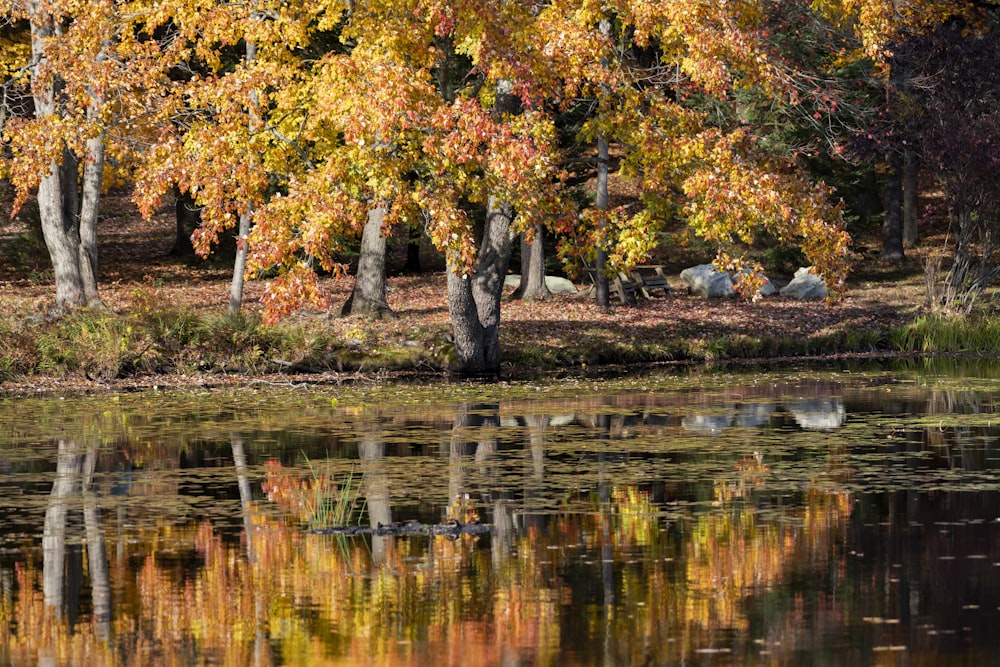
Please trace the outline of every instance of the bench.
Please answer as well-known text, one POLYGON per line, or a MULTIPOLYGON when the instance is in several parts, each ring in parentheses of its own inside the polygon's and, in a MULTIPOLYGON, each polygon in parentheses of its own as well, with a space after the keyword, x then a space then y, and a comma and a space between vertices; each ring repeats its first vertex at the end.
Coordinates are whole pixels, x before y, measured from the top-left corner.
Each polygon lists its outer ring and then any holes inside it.
POLYGON ((631 280, 634 284, 635 290, 647 299, 651 299, 654 290, 661 290, 664 297, 669 296, 671 292, 671 288, 667 280, 662 266, 658 265, 638 265, 633 270, 631 276, 631 280))

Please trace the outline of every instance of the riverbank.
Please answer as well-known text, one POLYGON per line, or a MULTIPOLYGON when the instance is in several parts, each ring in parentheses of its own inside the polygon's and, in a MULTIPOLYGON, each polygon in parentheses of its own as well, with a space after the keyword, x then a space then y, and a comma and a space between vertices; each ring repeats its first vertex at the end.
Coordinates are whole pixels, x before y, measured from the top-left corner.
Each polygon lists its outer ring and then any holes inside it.
MULTIPOLYGON (((22 260, 45 250, 26 248, 26 233, 9 223, 0 233, 5 249, 0 279, 0 393, 133 389, 156 386, 212 386, 261 382, 330 382, 447 376, 452 354, 444 272, 390 276, 388 300, 397 318, 373 322, 334 315, 350 293, 352 278, 325 282, 333 303, 328 312, 302 312, 271 328, 262 324, 259 315, 264 282, 247 283, 243 318, 225 318, 230 276, 227 269, 178 261, 169 255, 174 230, 168 213, 145 223, 125 211, 102 219, 102 295, 107 309, 82 311, 52 323, 43 316, 54 293, 45 269, 18 259, 10 250, 20 248, 22 260)), ((992 317, 952 322, 924 318, 923 250, 915 248, 902 266, 881 263, 876 246, 856 242, 857 265, 844 300, 836 304, 771 297, 752 304, 735 299, 708 300, 686 294, 674 269, 669 276, 674 294, 604 311, 587 298, 562 294, 541 302, 504 301, 501 338, 504 377, 540 372, 576 372, 612 366, 718 363, 730 360, 788 360, 845 356, 886 356, 911 353, 991 353, 1000 347, 1000 327, 992 317)))
MULTIPOLYGON (((421 379, 447 376, 451 350, 443 273, 390 277, 389 301, 397 318, 378 321, 336 317, 330 312, 303 312, 271 328, 261 324, 258 313, 262 282, 248 285, 245 316, 235 321, 222 313, 229 282, 224 272, 181 268, 169 275, 162 269, 137 281, 115 281, 103 289, 108 310, 80 312, 53 323, 41 317, 51 287, 6 285, 0 304, 8 316, 0 326, 0 392, 21 393, 269 383, 372 381, 392 377, 421 379)), ((942 329, 921 319, 919 286, 913 277, 892 282, 860 279, 841 303, 805 302, 774 298, 751 304, 736 300, 707 300, 685 294, 676 283, 673 295, 603 311, 587 298, 561 295, 539 302, 504 301, 501 339, 505 376, 520 376, 539 371, 579 372, 603 367, 701 363, 743 359, 788 361, 850 355, 873 357, 919 351, 968 352, 968 344, 956 343, 951 350, 928 348, 927 336, 942 329)), ((348 298, 351 280, 328 284, 335 305, 348 298)), ((953 343, 983 325, 977 324, 964 333, 948 333, 953 343)))

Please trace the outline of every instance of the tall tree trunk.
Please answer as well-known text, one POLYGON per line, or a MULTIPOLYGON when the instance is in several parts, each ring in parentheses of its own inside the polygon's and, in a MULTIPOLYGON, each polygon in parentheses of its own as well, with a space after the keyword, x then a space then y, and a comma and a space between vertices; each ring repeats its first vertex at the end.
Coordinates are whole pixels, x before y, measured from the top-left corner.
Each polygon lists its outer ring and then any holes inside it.
POLYGON ((101 195, 105 151, 104 132, 86 142, 87 155, 84 163, 82 191, 79 220, 80 246, 79 250, 81 275, 86 303, 90 306, 102 305, 98 290, 98 250, 97 246, 99 206, 101 195))
POLYGON ((51 165, 51 173, 43 176, 40 182, 37 195, 42 232, 54 271, 55 286, 56 290, 54 314, 59 315, 86 304, 83 282, 80 265, 80 241, 78 229, 74 221, 66 218, 62 204, 62 175, 59 167, 54 161, 51 165))
MULTIPOLYGON (((447 273, 448 302, 456 355, 456 360, 452 371, 465 377, 500 377, 500 346, 499 342, 501 297, 510 257, 513 238, 512 228, 515 212, 511 204, 491 194, 488 201, 485 220, 472 275, 460 275, 449 257, 447 273)), ((513 114, 519 112, 520 100, 514 93, 511 81, 502 81, 498 83, 494 111, 498 114, 513 114)))
MULTIPOLYGON (((609 203, 608 180, 609 154, 609 145, 606 137, 602 134, 597 138, 598 154, 596 194, 595 206, 600 211, 606 211, 609 203)), ((608 308, 610 304, 608 279, 605 273, 607 258, 607 252, 603 240, 598 244, 595 270, 596 288, 596 305, 602 308, 608 308)), ((606 224, 602 216, 600 220, 599 235, 603 238, 606 224)))
MULTIPOLYGON (((53 314, 57 316, 80 306, 100 304, 97 286, 97 217, 104 157, 104 133, 85 142, 87 153, 83 176, 83 203, 77 184, 80 166, 80 159, 67 148, 63 152, 61 164, 54 160, 40 180, 37 197, 42 232, 54 271, 56 293, 53 314)), ((60 109, 58 77, 43 84, 37 77, 39 64, 45 60, 46 40, 55 33, 54 21, 43 3, 37 2, 29 6, 32 58, 32 94, 36 119, 56 116, 60 109)), ((98 101, 95 96, 88 111, 88 116, 95 120, 98 101)))
POLYGON ((369 210, 368 217, 362 233, 360 253, 354 288, 341 310, 342 317, 351 314, 360 315, 374 319, 394 316, 387 302, 386 263, 386 238, 383 232, 383 224, 386 211, 385 206, 378 206, 369 210))
POLYGON ((919 210, 919 158, 916 146, 911 139, 907 144, 904 150, 902 169, 902 191, 903 201, 902 205, 903 229, 903 242, 905 246, 916 246, 919 240, 918 228, 919 210))
POLYGON ((227 313, 229 317, 235 317, 240 314, 244 289, 246 264, 248 249, 248 238, 251 227, 252 206, 247 212, 242 214, 239 221, 236 252, 227 313))
MULTIPOLYGON (((248 203, 247 211, 240 216, 238 229, 236 253, 227 314, 231 317, 240 315, 244 288, 246 264, 248 249, 248 238, 251 230, 253 207, 248 203)), ((258 100, 257 93, 251 93, 248 127, 248 132, 251 136, 256 130, 256 115, 255 110, 258 100)), ((252 43, 247 42, 245 50, 245 64, 249 65, 255 60, 256 46, 252 43)))
POLYGON ((896 150, 890 150, 888 157, 888 165, 885 186, 885 217, 883 225, 883 238, 882 259, 893 262, 900 262, 904 260, 902 213, 902 157, 896 150))
MULTIPOLYGON (((64 175, 61 167, 54 159, 40 180, 37 197, 42 231, 54 271, 56 293, 54 314, 58 315, 85 304, 85 300, 79 261, 79 234, 75 219, 66 217, 63 196, 63 185, 64 175)), ((45 57, 45 42, 53 33, 52 18, 47 14, 43 3, 37 2, 30 5, 30 24, 32 48, 32 92, 36 118, 43 118, 57 114, 57 85, 51 81, 43 85, 36 80, 38 66, 45 57)))
POLYGON ((538 301, 550 299, 552 295, 545 282, 545 266, 543 236, 543 228, 541 224, 536 224, 533 230, 533 240, 529 242, 527 232, 521 235, 521 273, 520 284, 512 296, 513 298, 538 301))
MULTIPOLYGON (((904 260, 902 202, 903 143, 898 139, 888 148, 884 203, 885 216, 883 227, 883 238, 882 259, 892 262, 900 262, 904 260)), ((890 61, 889 85, 887 89, 887 111, 898 124, 903 125, 905 121, 899 102, 900 93, 906 84, 906 75, 904 61, 897 53, 890 61)))
POLYGON ((448 274, 448 302, 456 352, 455 372, 463 376, 498 377, 500 370, 500 350, 499 341, 501 296, 512 244, 511 227, 514 216, 513 206, 492 196, 488 205, 485 225, 472 275, 460 275, 457 268, 449 263, 448 274))

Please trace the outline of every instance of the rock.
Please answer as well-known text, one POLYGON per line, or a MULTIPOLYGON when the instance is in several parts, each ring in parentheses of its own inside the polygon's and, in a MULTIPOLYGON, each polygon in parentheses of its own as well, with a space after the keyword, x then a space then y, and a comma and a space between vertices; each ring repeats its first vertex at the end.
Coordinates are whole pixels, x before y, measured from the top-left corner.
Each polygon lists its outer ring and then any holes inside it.
POLYGON ((709 298, 730 297, 734 295, 733 282, 728 272, 718 271, 713 264, 703 264, 685 269, 680 273, 680 277, 687 287, 689 293, 709 298))
MULTIPOLYGON (((762 274, 756 274, 762 282, 760 286, 757 290, 757 295, 761 297, 767 297, 772 296, 778 293, 777 289, 766 275, 762 274)), ((744 272, 748 274, 751 272, 750 269, 744 269, 744 272)))
POLYGON ((577 288, 571 280, 562 277, 554 276, 546 276, 545 279, 546 285, 553 294, 574 294, 577 292, 577 288))
POLYGON ((762 276, 764 281, 758 289, 757 291, 759 295, 763 297, 767 297, 772 296, 778 293, 778 290, 766 276, 762 276))
POLYGON ((820 277, 810 272, 809 268, 803 267, 796 271, 793 278, 779 293, 783 296, 803 300, 820 299, 824 299, 829 295, 825 284, 820 277))
MULTIPOLYGON (((546 276, 545 281, 547 288, 554 294, 577 294, 577 289, 573 282, 565 278, 556 276, 546 276)), ((521 276, 518 274, 508 274, 505 278, 504 282, 505 288, 512 288, 517 289, 520 284, 521 276)))

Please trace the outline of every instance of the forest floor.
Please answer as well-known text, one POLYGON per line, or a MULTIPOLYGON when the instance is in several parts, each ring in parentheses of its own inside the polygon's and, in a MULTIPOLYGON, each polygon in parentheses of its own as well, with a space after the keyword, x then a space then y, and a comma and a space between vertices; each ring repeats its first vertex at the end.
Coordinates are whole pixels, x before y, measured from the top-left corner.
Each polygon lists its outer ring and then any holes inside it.
MULTIPOLYGON (((878 240, 856 239, 853 250, 856 260, 844 300, 833 304, 773 297, 749 304, 738 299, 710 300, 688 295, 678 276, 680 266, 671 266, 668 278, 674 294, 603 311, 590 299, 563 294, 544 301, 525 302, 506 299, 502 307, 501 341, 505 356, 515 360, 506 369, 515 374, 535 366, 528 349, 546 358, 543 365, 580 368, 597 364, 642 363, 653 358, 660 364, 669 355, 642 352, 669 341, 706 342, 761 337, 773 339, 836 339, 845 335, 878 332, 911 322, 921 314, 925 300, 924 267, 927 253, 937 250, 934 242, 909 250, 906 262, 890 265, 879 260, 878 240), (594 352, 601 348, 625 350, 622 354, 594 352)), ((204 314, 224 313, 232 273, 220 262, 185 262, 169 256, 176 229, 170 209, 144 222, 122 196, 107 206, 100 222, 100 280, 103 300, 112 311, 120 313, 151 304, 165 304, 204 314)), ((390 268, 388 300, 397 318, 375 322, 334 316, 352 289, 353 278, 324 281, 332 296, 331 312, 303 312, 291 318, 312 327, 321 326, 332 336, 362 340, 366 346, 434 347, 443 345, 449 326, 444 273, 440 270, 405 276, 390 268)), ((55 295, 43 247, 25 224, 0 214, 0 304, 8 329, 42 320, 55 295)), ((112 379, 126 387, 240 383, 253 379, 245 373, 209 374, 141 375, 112 379)), ((49 390, 90 382, 86 378, 34 372, 9 378, 3 389, 10 392, 12 383, 24 389, 49 390)), ((308 381, 339 381, 346 375, 379 375, 384 369, 362 363, 342 373, 330 368, 304 375, 308 381)), ((250 281, 245 289, 244 308, 249 315, 260 311, 264 282, 250 281)), ((275 373, 274 367, 251 374, 258 379, 297 378, 303 374, 275 373)), ((820 356, 838 355, 838 350, 822 349, 820 356)), ((437 370, 430 363, 425 369, 432 374, 437 370)))

